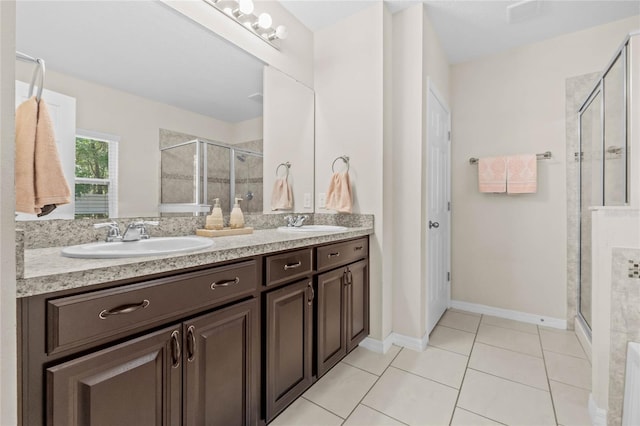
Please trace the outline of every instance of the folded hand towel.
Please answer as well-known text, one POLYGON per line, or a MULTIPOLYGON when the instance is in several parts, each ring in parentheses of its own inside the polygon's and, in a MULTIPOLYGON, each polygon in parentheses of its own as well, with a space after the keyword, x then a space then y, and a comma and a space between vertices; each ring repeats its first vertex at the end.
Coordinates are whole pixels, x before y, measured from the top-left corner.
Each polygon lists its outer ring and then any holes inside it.
POLYGON ((71 199, 69 187, 63 173, 57 149, 52 121, 44 101, 37 102, 34 96, 19 106, 16 112, 16 152, 15 167, 16 189, 16 211, 25 213, 43 215, 47 214, 54 210, 56 205, 69 203, 71 199))
POLYGON ((276 210, 291 210, 293 206, 293 200, 291 188, 286 178, 278 178, 274 183, 272 194, 271 203, 271 209, 275 211, 276 210))
POLYGON ((506 182, 507 178, 506 167, 506 161, 505 157, 491 157, 487 158, 480 158, 478 164, 478 170, 479 192, 502 193, 506 192, 506 182))
POLYGON ((330 185, 326 195, 326 199, 325 208, 335 210, 341 213, 352 213, 352 196, 350 184, 350 180, 348 172, 342 172, 340 173, 334 173, 331 179, 330 185))
POLYGON ((537 189, 537 158, 536 154, 530 154, 526 155, 520 155, 507 157, 507 193, 511 194, 520 193, 536 193, 537 189))

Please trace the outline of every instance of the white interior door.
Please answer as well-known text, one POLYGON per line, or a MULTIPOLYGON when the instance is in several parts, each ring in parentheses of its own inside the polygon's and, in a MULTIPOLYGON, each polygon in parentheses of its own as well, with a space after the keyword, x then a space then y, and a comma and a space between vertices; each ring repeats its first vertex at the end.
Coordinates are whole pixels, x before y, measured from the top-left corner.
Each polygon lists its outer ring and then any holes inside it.
MULTIPOLYGON (((62 219, 73 219, 75 210, 74 201, 75 165, 75 143, 76 121, 76 99, 59 93, 44 89, 42 97, 47 104, 53 124, 59 156, 65 177, 69 185, 72 195, 70 204, 58 206, 54 211, 47 215, 40 218, 35 215, 20 213, 16 215, 16 220, 39 220, 62 219)), ((16 107, 26 100, 28 97, 29 84, 20 81, 16 81, 16 107)))
POLYGON ((450 303, 450 171, 450 115, 448 109, 442 101, 432 84, 428 84, 427 95, 427 134, 425 182, 423 186, 426 190, 426 234, 425 238, 426 246, 424 251, 426 269, 427 323, 427 333, 431 332, 450 303))

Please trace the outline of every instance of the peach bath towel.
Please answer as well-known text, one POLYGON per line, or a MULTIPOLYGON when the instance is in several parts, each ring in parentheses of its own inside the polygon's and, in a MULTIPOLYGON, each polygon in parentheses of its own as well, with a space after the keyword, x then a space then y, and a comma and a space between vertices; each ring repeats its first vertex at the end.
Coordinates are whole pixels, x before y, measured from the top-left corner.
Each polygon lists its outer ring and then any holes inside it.
POLYGON ((271 203, 271 209, 275 211, 276 210, 291 210, 293 206, 293 199, 291 187, 288 182, 286 178, 278 178, 274 183, 272 194, 271 203))
POLYGON ((16 112, 16 159, 15 164, 16 194, 16 211, 43 216, 54 210, 57 205, 70 203, 71 195, 69 187, 64 175, 59 157, 55 139, 53 124, 44 99, 37 102, 34 96, 19 106, 16 112))
POLYGON ((479 191, 486 193, 502 193, 506 192, 507 180, 507 163, 505 157, 488 157, 486 158, 480 158, 478 162, 478 171, 479 191))
POLYGON ((522 193, 537 193, 537 156, 534 154, 526 154, 528 155, 507 156, 507 193, 511 194, 522 193))
POLYGON ((328 191, 327 191, 325 208, 335 210, 341 213, 352 213, 352 196, 350 184, 350 180, 348 172, 342 172, 340 173, 334 173, 331 180, 328 191))

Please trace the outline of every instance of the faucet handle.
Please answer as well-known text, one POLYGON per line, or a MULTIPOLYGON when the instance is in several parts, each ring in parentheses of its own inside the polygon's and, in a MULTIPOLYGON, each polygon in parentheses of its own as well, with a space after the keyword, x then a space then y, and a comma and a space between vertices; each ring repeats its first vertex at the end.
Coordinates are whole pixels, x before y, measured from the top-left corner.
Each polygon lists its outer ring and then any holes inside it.
POLYGON ((98 229, 102 228, 107 227, 109 228, 105 239, 106 242, 110 242, 121 239, 120 230, 117 222, 112 220, 111 222, 101 223, 95 224, 93 225, 94 229, 98 229))

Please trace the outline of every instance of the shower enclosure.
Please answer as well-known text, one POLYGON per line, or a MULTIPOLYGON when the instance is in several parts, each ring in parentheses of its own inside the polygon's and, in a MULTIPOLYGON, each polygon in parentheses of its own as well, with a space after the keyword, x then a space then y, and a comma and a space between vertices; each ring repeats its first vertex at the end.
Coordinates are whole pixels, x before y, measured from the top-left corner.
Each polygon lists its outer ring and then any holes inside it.
POLYGON ((578 288, 578 315, 590 331, 592 324, 592 308, 591 213, 590 208, 596 206, 621 206, 629 204, 630 163, 627 120, 629 111, 628 52, 628 38, 597 81, 591 92, 579 110, 579 135, 580 147, 574 158, 579 162, 579 200, 580 218, 579 243, 580 250, 578 288))
POLYGON ((161 148, 161 198, 160 211, 162 215, 192 213, 193 215, 206 214, 210 211, 213 199, 219 198, 223 212, 229 212, 236 196, 243 199, 241 207, 245 213, 258 213, 262 211, 263 199, 263 153, 222 143, 199 138, 161 148))

